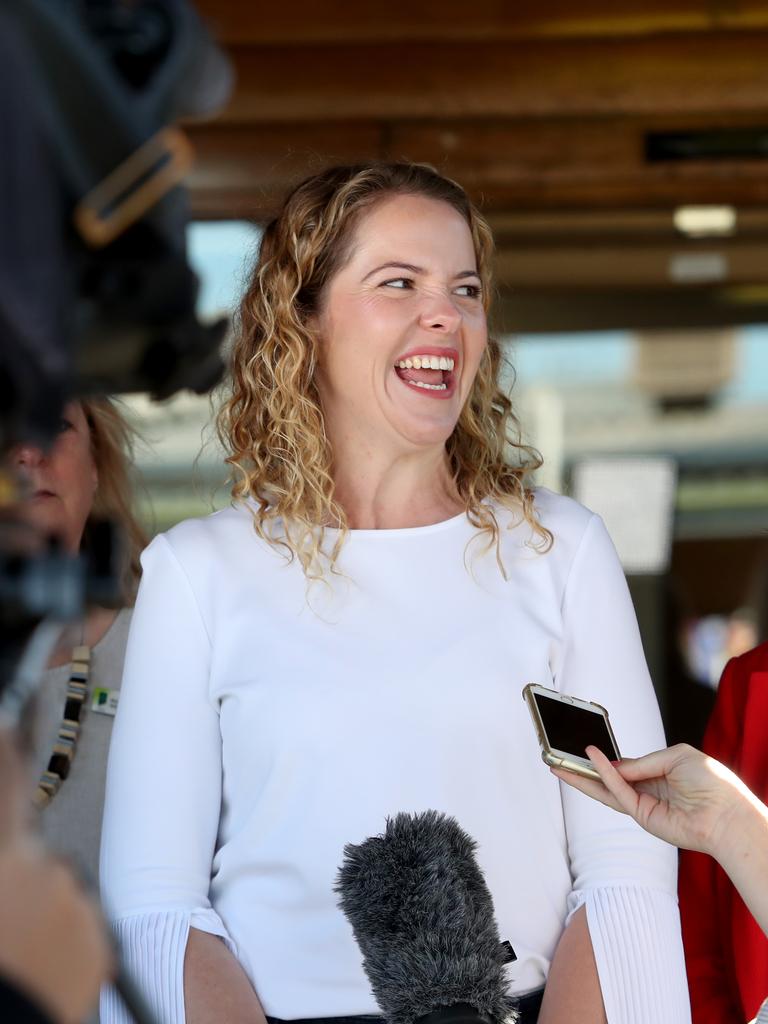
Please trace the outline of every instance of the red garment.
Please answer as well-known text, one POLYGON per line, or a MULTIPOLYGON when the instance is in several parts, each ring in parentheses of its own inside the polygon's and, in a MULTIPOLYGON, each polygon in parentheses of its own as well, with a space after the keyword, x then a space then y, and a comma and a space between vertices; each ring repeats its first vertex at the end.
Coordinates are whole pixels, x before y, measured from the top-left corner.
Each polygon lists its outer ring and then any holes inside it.
MULTIPOLYGON (((680 900, 686 960, 691 997, 693 1024, 740 1024, 753 1019, 768 993, 768 941, 725 874, 712 858, 700 853, 684 852, 681 856, 680 879, 680 900)), ((703 750, 731 768, 764 802, 768 802, 768 647, 766 643, 727 664, 720 682, 716 703, 704 739, 703 750)))

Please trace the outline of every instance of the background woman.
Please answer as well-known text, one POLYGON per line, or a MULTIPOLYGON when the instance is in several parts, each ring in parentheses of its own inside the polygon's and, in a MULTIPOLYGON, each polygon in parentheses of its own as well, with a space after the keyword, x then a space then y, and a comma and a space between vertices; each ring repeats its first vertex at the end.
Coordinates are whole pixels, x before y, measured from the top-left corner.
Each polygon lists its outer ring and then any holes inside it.
MULTIPOLYGON (((523 998, 523 1022, 685 1024, 689 1014, 676 903, 674 852, 609 811, 560 786, 544 769, 520 693, 532 679, 609 705, 623 749, 659 746, 661 727, 623 574, 601 521, 573 501, 527 486, 533 456, 519 443, 509 401, 496 385, 501 352, 486 330, 492 245, 489 230, 458 186, 421 166, 400 164, 332 169, 300 185, 265 233, 233 352, 232 391, 220 424, 236 476, 234 508, 175 527, 146 550, 110 763, 102 858, 102 884, 119 933, 162 1018, 172 1022, 253 1021, 316 1018, 377 1014, 360 955, 332 892, 344 845, 378 833, 393 812, 433 808, 453 815, 476 840, 502 933, 517 951, 509 988, 523 998)), ((109 997, 104 1019, 118 1020, 120 1009, 109 997)))
POLYGON ((69 402, 64 411, 59 435, 49 452, 28 444, 17 447, 13 459, 29 485, 23 512, 26 519, 44 534, 56 535, 66 551, 73 554, 87 549, 94 520, 111 519, 123 533, 124 549, 121 571, 123 609, 90 606, 81 620, 66 631, 53 655, 39 690, 35 741, 38 784, 34 800, 42 810, 40 826, 48 848, 72 858, 95 879, 97 873, 107 756, 116 700, 119 689, 132 604, 140 570, 139 554, 146 540, 134 514, 131 472, 131 430, 114 403, 105 398, 69 402))

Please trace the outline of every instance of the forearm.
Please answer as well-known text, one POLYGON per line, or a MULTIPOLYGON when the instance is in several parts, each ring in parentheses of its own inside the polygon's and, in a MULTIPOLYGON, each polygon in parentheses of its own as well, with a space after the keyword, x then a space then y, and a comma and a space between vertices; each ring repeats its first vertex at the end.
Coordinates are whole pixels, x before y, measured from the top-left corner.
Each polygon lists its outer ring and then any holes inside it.
POLYGON ((192 927, 189 932, 184 963, 184 992, 186 1024, 265 1024, 266 1019, 258 998, 242 967, 220 938, 192 927))
POLYGON ((606 1024, 606 1018, 594 954, 587 924, 586 909, 583 905, 572 917, 559 942, 551 965, 538 1024, 606 1024))
POLYGON ((712 852, 730 878, 763 932, 768 933, 768 808, 746 790, 734 795, 734 814, 722 838, 712 852))

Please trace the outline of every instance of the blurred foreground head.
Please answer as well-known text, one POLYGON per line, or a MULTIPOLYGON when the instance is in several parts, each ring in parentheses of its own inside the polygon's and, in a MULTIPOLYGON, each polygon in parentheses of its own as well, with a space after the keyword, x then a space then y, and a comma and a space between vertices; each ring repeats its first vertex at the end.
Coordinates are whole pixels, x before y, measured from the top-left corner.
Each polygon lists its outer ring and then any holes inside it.
POLYGON ((188 166, 188 148, 181 133, 169 126, 179 117, 210 112, 227 98, 231 81, 229 66, 186 0, 81 0, 62 4, 43 0, 0 0, 0 224, 0 448, 22 440, 43 445, 55 437, 64 400, 73 393, 114 393, 142 390, 164 398, 182 387, 204 392, 215 383, 222 369, 218 349, 226 324, 202 325, 194 308, 199 284, 186 259, 187 201, 180 182, 188 166))

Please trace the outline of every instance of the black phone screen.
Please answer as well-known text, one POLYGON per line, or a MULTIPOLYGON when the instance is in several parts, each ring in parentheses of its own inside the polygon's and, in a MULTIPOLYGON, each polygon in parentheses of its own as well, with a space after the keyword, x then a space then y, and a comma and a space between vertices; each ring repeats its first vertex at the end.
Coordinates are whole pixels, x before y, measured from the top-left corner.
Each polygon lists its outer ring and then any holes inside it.
POLYGON ((537 705, 549 745, 554 749, 570 753, 582 758, 586 756, 585 749, 587 745, 595 745, 611 760, 619 760, 619 754, 614 745, 602 714, 584 709, 535 692, 533 695, 537 705))

